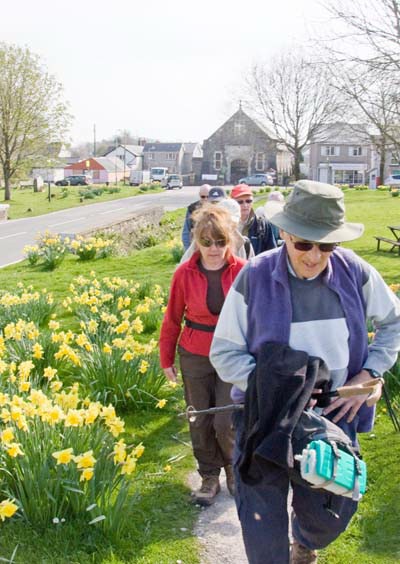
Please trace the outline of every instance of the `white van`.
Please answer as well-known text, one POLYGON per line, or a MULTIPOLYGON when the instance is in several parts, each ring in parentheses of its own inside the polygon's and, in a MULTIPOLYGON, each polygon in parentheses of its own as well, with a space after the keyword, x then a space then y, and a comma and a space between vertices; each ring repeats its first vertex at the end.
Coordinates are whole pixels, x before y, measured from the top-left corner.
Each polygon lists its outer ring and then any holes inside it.
POLYGON ((150 181, 150 171, 148 170, 131 170, 129 184, 132 186, 136 186, 142 184, 151 182, 150 181))
POLYGON ((162 182, 167 179, 168 175, 168 168, 166 167, 152 167, 150 170, 150 177, 152 182, 162 182))

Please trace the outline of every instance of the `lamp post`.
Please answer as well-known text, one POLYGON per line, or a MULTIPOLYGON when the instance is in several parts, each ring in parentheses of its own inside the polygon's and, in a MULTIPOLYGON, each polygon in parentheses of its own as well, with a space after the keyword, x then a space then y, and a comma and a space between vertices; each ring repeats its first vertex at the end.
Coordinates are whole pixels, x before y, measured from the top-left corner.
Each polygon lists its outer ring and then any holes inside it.
POLYGON ((47 161, 47 175, 48 193, 48 201, 51 202, 51 184, 49 176, 50 176, 49 172, 50 164, 51 164, 51 160, 49 158, 47 161))

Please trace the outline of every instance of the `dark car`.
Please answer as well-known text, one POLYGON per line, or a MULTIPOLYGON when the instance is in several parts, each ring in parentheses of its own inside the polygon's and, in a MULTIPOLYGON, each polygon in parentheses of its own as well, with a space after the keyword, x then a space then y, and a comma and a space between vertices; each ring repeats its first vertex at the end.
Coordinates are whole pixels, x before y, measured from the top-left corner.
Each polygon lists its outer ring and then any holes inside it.
POLYGON ((90 183, 88 177, 85 175, 72 175, 56 182, 55 185, 60 186, 65 186, 72 185, 70 186, 85 185, 89 185, 90 183))
POLYGON ((245 184, 249 185, 260 186, 273 185, 273 178, 271 175, 263 173, 256 173, 249 176, 242 178, 239 180, 239 184, 245 184))

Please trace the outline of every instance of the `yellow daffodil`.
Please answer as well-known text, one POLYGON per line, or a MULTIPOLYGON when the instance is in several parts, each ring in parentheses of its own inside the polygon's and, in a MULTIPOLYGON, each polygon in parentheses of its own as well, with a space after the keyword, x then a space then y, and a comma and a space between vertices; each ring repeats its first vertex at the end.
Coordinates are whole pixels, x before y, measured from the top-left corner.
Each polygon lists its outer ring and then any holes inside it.
POLYGON ((123 439, 119 440, 114 446, 113 452, 114 456, 114 464, 116 464, 124 462, 127 456, 126 449, 126 445, 123 439))
POLYGON ((78 455, 74 457, 74 461, 77 465, 77 469, 88 468, 93 469, 94 465, 95 465, 96 461, 95 457, 93 456, 93 452, 94 451, 90 450, 80 455, 78 455))
POLYGON ((147 371, 149 366, 149 362, 145 360, 142 360, 138 369, 138 370, 141 374, 145 374, 147 371))
POLYGON ((1 521, 3 521, 7 518, 11 518, 15 513, 18 509, 17 505, 10 500, 11 499, 5 499, 7 500, 3 500, 0 504, 0 517, 1 521))
POLYGON ((80 477, 80 481, 90 481, 92 478, 94 474, 94 469, 92 468, 85 468, 82 472, 80 477))
POLYGON ((1 441, 4 443, 10 443, 13 441, 14 437, 14 432, 12 428, 11 427, 7 427, 1 432, 0 437, 1 441))
POLYGON ((121 474, 124 475, 124 474, 129 475, 135 471, 136 467, 136 459, 134 456, 130 456, 123 462, 121 470, 121 474))
POLYGON ((32 348, 32 354, 33 358, 38 359, 44 358, 43 357, 43 347, 39 344, 41 343, 35 343, 32 348))
POLYGON ((112 347, 107 343, 106 342, 103 346, 102 351, 106 354, 112 354, 112 347))
POLYGON ((61 381, 57 380, 52 382, 51 381, 50 387, 53 392, 57 392, 61 389, 63 385, 61 381))
POLYGON ((82 425, 84 421, 82 414, 79 410, 71 409, 70 409, 67 414, 65 418, 65 427, 78 427, 82 425))
POLYGON ((73 448, 66 448, 68 449, 63 449, 63 450, 52 453, 52 456, 56 459, 57 463, 57 465, 70 463, 73 457, 73 448))
POLYGON ((141 443, 140 443, 134 448, 133 453, 133 455, 138 459, 143 455, 145 448, 143 444, 141 443))
POLYGON ((20 443, 10 443, 7 448, 6 451, 9 456, 13 458, 24 455, 24 454, 20 447, 21 446, 20 443))
POLYGON ((122 359, 123 361, 127 362, 131 361, 134 357, 133 353, 131 351, 127 351, 123 354, 122 359))
POLYGON ((48 325, 49 329, 54 330, 52 331, 57 331, 60 327, 60 323, 52 319, 52 320, 49 321, 48 325))
POLYGON ((57 369, 56 369, 49 366, 45 368, 42 375, 50 381, 55 377, 57 373, 57 369))

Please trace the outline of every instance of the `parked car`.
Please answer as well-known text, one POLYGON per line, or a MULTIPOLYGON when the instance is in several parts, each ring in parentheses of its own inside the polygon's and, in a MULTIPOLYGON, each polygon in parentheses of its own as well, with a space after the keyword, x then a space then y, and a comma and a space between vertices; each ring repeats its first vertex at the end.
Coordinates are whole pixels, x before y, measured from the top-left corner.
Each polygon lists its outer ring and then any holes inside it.
POLYGON ((395 174, 391 175, 385 179, 384 184, 387 186, 396 187, 400 187, 400 174, 395 174))
POLYGON ((256 186, 260 186, 273 185, 273 178, 271 175, 263 173, 256 173, 249 176, 240 179, 239 182, 240 184, 244 184, 256 186))
POLYGON ((182 178, 180 175, 176 174, 172 174, 168 176, 166 180, 163 184, 167 190, 171 189, 176 188, 182 189, 183 187, 183 183, 182 178))
POLYGON ((65 179, 60 180, 55 183, 58 186, 65 186, 72 185, 70 186, 83 185, 89 185, 90 183, 90 179, 85 175, 73 175, 69 176, 64 178, 65 179))

